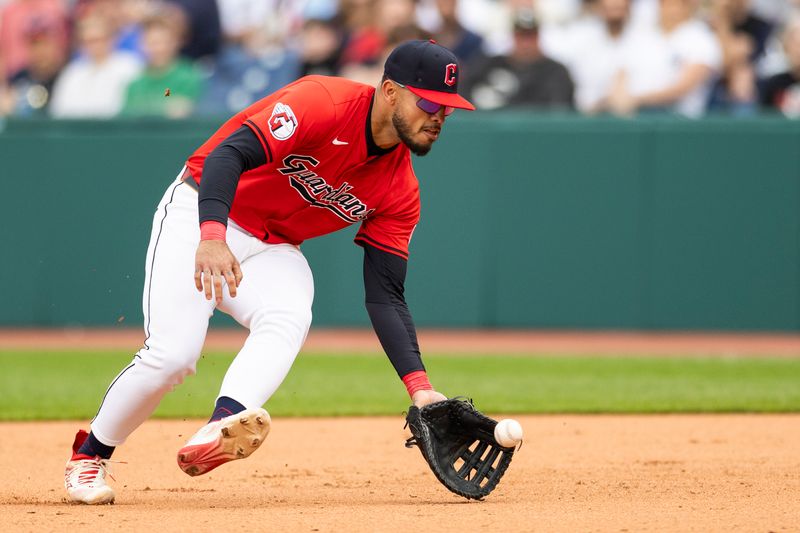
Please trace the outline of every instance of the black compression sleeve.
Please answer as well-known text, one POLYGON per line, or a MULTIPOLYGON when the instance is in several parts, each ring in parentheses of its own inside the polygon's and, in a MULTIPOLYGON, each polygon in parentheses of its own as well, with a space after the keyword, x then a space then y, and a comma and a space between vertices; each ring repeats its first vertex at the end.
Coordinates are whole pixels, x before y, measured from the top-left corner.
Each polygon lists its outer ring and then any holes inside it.
POLYGON ((414 323, 404 298, 404 284, 407 266, 406 260, 396 255, 384 251, 364 243, 364 268, 365 304, 374 329, 384 350, 398 374, 401 378, 411 372, 425 369, 421 359, 414 323))
POLYGON ((219 144, 207 157, 204 163, 202 177, 199 189, 199 219, 200 223, 210 220, 220 222, 227 225, 228 215, 234 198, 240 175, 244 172, 262 165, 266 163, 266 157, 258 138, 248 126, 242 126, 219 144))

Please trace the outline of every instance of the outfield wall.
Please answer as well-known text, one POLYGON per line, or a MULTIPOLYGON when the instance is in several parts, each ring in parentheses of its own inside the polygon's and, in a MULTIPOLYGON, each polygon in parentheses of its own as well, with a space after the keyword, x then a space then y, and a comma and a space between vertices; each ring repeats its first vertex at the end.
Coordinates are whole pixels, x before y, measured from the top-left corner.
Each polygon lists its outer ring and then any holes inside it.
MULTIPOLYGON (((690 121, 651 118, 632 121, 535 116, 524 113, 472 113, 453 116, 431 155, 415 160, 423 197, 422 220, 413 239, 407 294, 417 324, 427 326, 495 327, 764 330, 800 331, 800 123, 773 118, 690 121)), ((0 232, 4 250, 0 264, 4 305, 0 306, 0 326, 102 326, 140 323, 145 252, 155 205, 186 157, 218 125, 216 121, 163 122, 130 120, 103 122, 6 122, 0 133, 0 178, 5 216, 0 232)), ((302 245, 316 276, 315 324, 331 326, 367 325, 362 303, 361 250, 351 243, 354 231, 347 231, 302 245)))

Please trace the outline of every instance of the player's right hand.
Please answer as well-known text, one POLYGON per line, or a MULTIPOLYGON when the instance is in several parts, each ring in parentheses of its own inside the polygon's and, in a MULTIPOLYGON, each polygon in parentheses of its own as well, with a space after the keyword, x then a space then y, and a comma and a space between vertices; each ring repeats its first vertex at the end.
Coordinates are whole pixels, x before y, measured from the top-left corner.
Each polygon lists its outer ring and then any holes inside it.
POLYGON ((212 300, 212 287, 217 306, 222 302, 222 279, 226 282, 230 296, 235 298, 237 289, 243 277, 240 265, 224 240, 201 240, 196 252, 194 280, 197 291, 204 292, 207 300, 212 300))

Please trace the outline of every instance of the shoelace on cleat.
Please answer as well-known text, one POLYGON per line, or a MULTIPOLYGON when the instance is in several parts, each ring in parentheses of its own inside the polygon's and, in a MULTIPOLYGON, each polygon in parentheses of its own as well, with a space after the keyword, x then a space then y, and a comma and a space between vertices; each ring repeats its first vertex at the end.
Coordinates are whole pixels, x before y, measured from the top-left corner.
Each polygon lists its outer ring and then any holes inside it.
POLYGON ((77 485, 88 485, 94 482, 102 470, 104 476, 107 475, 116 482, 115 478, 110 470, 109 463, 126 464, 126 461, 118 461, 107 459, 97 459, 85 460, 81 461, 82 463, 86 462, 93 463, 90 465, 80 465, 73 467, 76 473, 70 472, 70 477, 75 476, 77 485))

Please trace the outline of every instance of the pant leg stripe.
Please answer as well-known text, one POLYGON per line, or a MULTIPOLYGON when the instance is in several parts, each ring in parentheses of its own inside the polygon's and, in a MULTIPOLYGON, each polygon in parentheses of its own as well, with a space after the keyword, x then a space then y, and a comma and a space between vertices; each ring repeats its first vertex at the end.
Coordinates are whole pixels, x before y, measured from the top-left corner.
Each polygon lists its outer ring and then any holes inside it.
POLYGON ((118 374, 109 386, 106 391, 96 413, 93 418, 92 423, 97 417, 102 407, 109 392, 114 385, 122 376, 126 372, 134 366, 136 362, 132 362, 118 374))
POLYGON ((151 311, 150 307, 151 303, 151 298, 152 280, 154 272, 154 265, 158 249, 158 246, 163 229, 164 222, 167 216, 169 205, 173 202, 176 190, 179 186, 184 185, 184 182, 180 182, 174 186, 170 199, 164 207, 164 213, 159 226, 159 232, 156 238, 156 242, 154 246, 153 253, 149 267, 147 294, 147 313, 145 327, 145 332, 146 336, 144 342, 144 348, 149 350, 150 348, 147 342, 150 337, 150 323, 151 311))
MULTIPOLYGON (((167 215, 169 205, 173 202, 176 189, 184 183, 182 181, 174 186, 169 200, 164 208, 164 214, 159 224, 159 232, 157 236, 153 251, 153 256, 149 266, 147 296, 147 313, 145 329, 146 335, 144 343, 144 348, 149 349, 147 342, 150 336, 149 328, 150 324, 150 295, 152 283, 153 268, 160 238, 163 230, 163 226, 167 215)), ((106 390, 97 412, 92 420, 96 419, 111 389, 114 385, 122 376, 126 372, 135 365, 135 360, 119 373, 106 390)), ((142 359, 137 352, 133 357, 142 359)))

